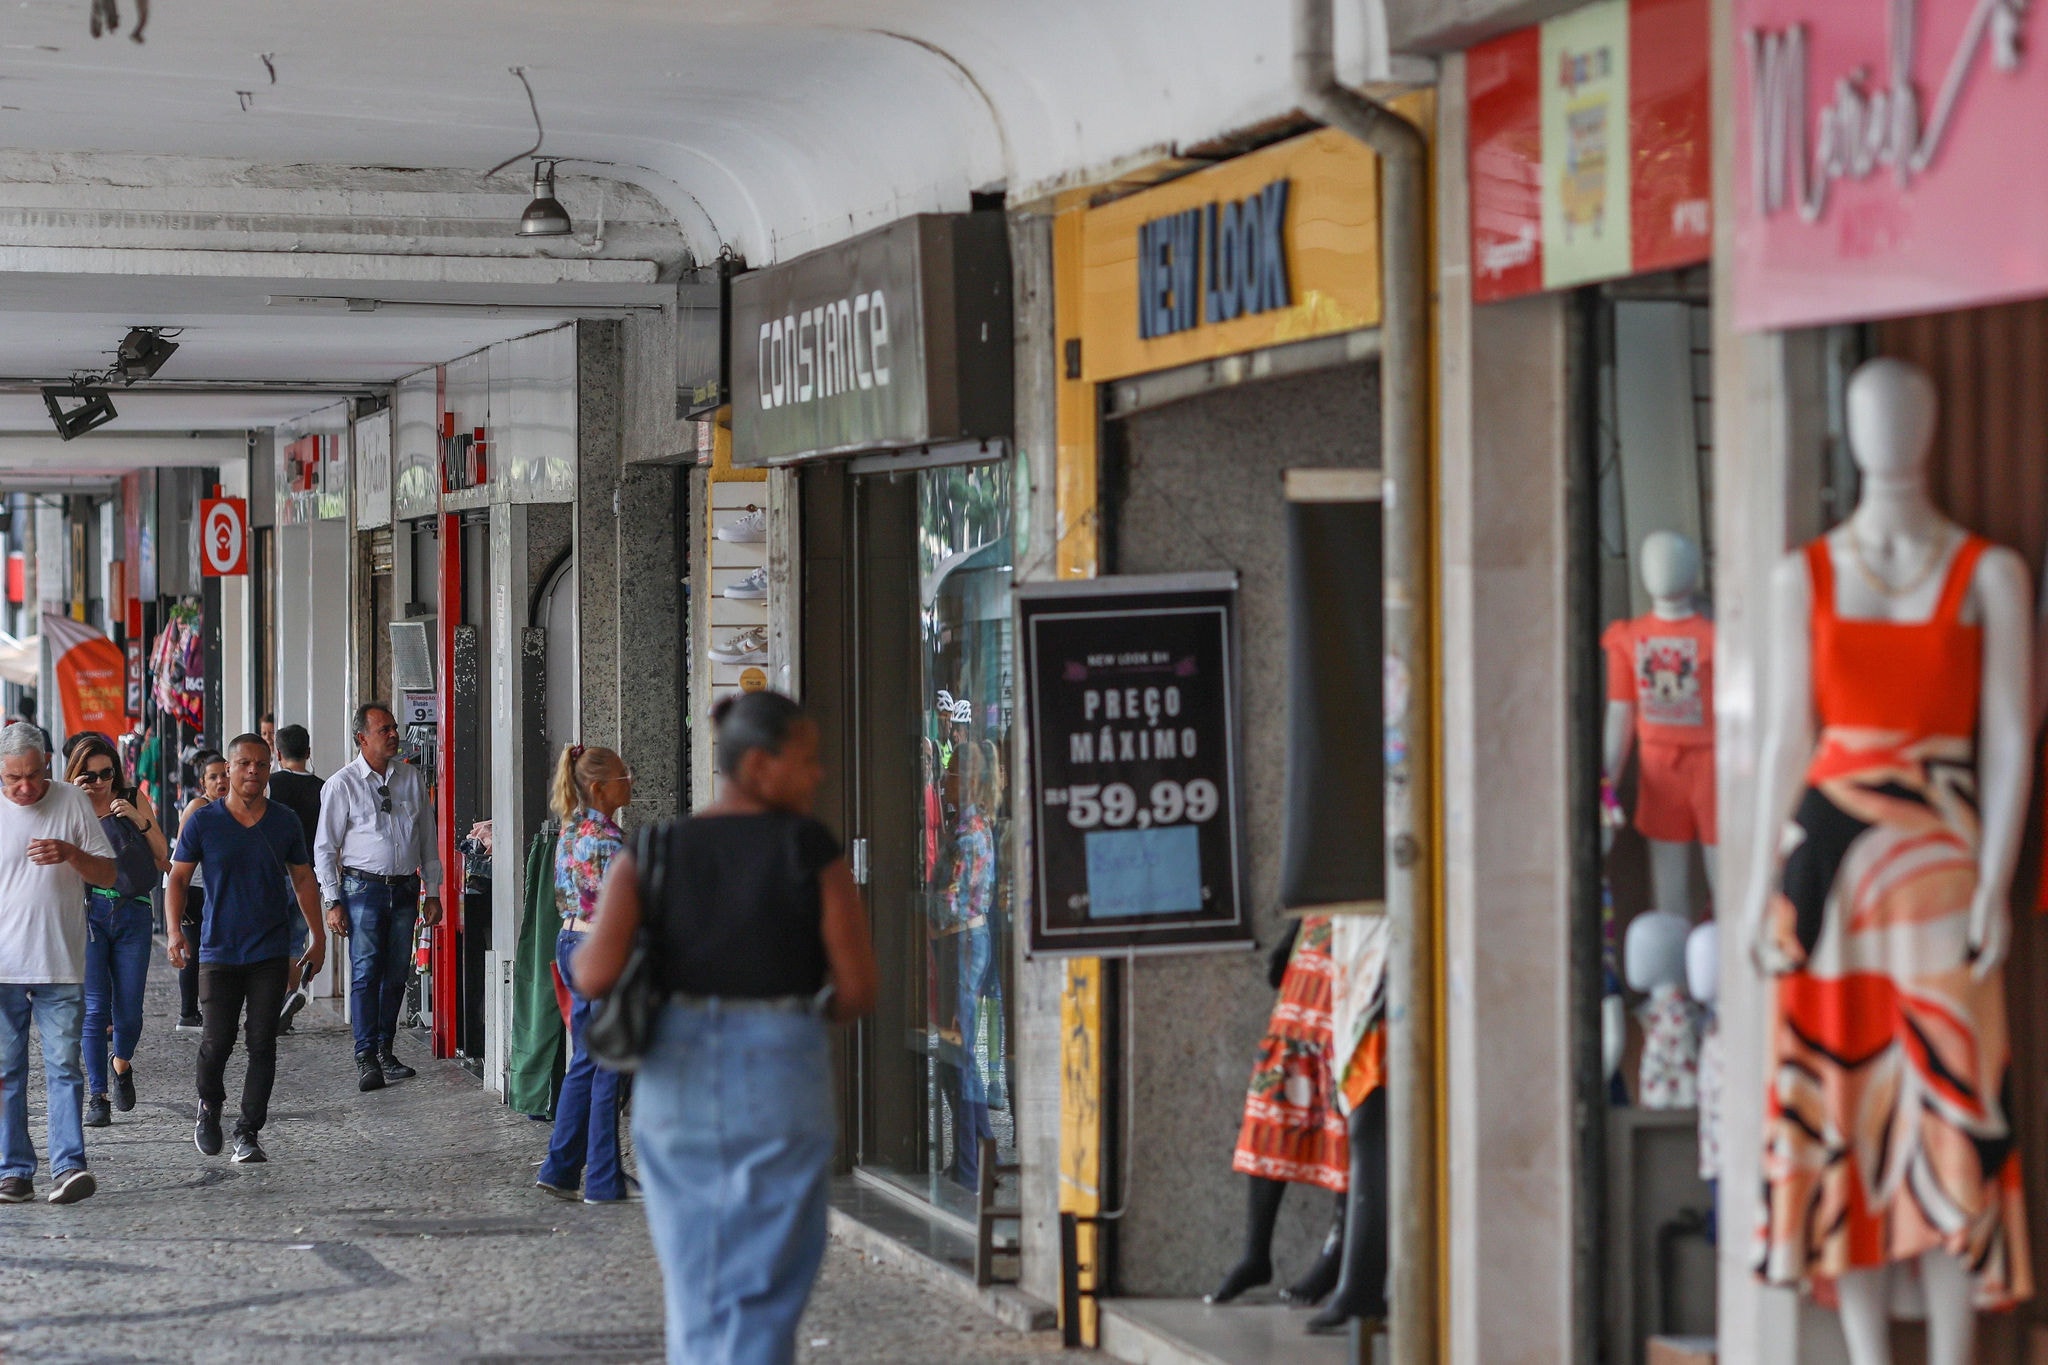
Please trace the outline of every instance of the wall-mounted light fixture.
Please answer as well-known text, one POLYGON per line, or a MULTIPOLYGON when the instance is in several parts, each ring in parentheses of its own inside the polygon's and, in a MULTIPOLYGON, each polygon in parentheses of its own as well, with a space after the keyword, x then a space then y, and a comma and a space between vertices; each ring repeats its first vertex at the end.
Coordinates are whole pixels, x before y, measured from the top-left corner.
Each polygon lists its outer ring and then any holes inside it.
POLYGON ((572 234, 573 226, 569 214, 556 197, 555 184, 555 162, 551 160, 536 160, 534 164, 534 197, 524 210, 517 231, 520 236, 563 236, 572 234))

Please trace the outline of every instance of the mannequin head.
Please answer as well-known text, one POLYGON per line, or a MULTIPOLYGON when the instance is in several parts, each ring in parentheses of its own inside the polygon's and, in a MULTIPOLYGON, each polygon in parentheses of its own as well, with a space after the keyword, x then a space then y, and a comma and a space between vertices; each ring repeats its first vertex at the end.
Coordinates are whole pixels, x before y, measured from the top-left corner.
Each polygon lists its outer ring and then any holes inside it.
POLYGON ((1848 436, 1854 460, 1867 479, 1879 483, 1918 484, 1923 481, 1938 410, 1938 396, 1933 382, 1924 370, 1908 361, 1878 357, 1859 366, 1850 379, 1846 399, 1848 436))
POLYGON ((1715 921, 1709 920, 1694 927, 1687 938, 1685 950, 1686 970, 1689 991, 1695 1000, 1706 1005, 1714 1004, 1718 995, 1719 953, 1718 927, 1715 921))
POLYGON ((1691 927, 1685 918, 1667 911, 1650 911, 1637 916, 1629 925, 1624 946, 1624 968, 1628 985, 1638 992, 1648 992, 1660 986, 1677 986, 1686 979, 1686 940, 1691 927))
POLYGON ((1657 602, 1689 602, 1698 588, 1701 571, 1701 556, 1698 548, 1690 539, 1675 531, 1661 530, 1644 537, 1639 553, 1640 575, 1645 588, 1657 602))

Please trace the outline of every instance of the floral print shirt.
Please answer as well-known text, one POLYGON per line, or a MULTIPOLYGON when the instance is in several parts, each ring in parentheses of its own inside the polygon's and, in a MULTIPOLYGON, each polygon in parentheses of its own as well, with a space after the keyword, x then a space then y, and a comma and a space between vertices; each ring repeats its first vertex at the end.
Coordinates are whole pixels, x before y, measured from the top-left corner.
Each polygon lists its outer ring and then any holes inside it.
POLYGON ((993 902, 996 877, 995 839, 991 821, 971 803, 960 812, 955 834, 955 873, 945 896, 943 923, 935 926, 941 933, 958 929, 987 914, 993 902))
POLYGON ((623 832, 611 818, 586 808, 575 813, 564 828, 557 844, 555 867, 556 906, 563 920, 594 918, 599 890, 612 859, 623 849, 623 832))

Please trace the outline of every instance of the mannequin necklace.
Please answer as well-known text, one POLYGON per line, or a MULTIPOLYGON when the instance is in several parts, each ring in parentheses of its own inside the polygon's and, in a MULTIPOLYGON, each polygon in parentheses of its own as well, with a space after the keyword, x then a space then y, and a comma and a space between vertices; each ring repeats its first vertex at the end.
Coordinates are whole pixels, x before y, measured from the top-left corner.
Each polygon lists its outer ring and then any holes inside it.
POLYGON ((1851 527, 1848 536, 1859 574, 1871 588, 1883 597, 1895 599, 1909 596, 1928 582, 1947 556, 1951 538, 1946 528, 1932 547, 1924 564, 1903 584, 1895 585, 1886 580, 1871 563, 1860 538, 1851 527))

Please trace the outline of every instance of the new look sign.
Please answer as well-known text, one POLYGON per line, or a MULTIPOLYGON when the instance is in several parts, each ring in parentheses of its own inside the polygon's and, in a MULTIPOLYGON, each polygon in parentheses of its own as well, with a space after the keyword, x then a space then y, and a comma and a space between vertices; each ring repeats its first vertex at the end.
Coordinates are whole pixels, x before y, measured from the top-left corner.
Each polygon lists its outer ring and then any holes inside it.
POLYGON ((730 284, 734 463, 756 465, 1009 435, 1012 387, 1009 261, 1001 214, 920 215, 781 265, 738 276, 730 284))
POLYGON ((1288 307, 1291 303, 1286 230, 1289 181, 1280 178, 1244 198, 1194 207, 1141 224, 1137 265, 1139 273, 1139 336, 1148 339, 1191 329, 1201 323, 1217 323, 1288 307))

